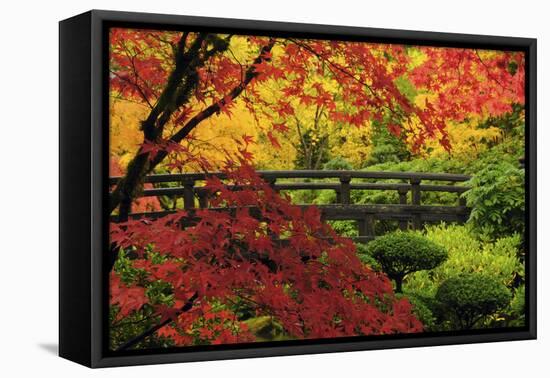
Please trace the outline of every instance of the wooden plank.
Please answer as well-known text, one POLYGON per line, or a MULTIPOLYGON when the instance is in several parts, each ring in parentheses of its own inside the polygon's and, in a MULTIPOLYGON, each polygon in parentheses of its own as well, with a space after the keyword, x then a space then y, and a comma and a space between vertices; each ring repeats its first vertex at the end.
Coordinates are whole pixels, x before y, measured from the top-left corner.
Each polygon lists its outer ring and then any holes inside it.
MULTIPOLYGON (((436 215, 424 214, 419 215, 421 222, 434 222, 439 221, 464 223, 464 217, 468 216, 464 214, 441 213, 436 215)), ((373 216, 374 219, 380 221, 401 221, 410 222, 414 221, 414 214, 401 214, 383 213, 381 214, 377 214, 373 216)), ((363 217, 359 214, 346 215, 342 214, 324 214, 326 220, 347 220, 364 221, 363 217)))
POLYGON ((409 184, 385 183, 357 183, 355 184, 351 184, 350 187, 351 190, 369 190, 392 191, 397 191, 403 189, 407 190, 411 188, 409 184))
MULTIPOLYGON (((163 217, 167 215, 176 213, 176 210, 166 210, 164 211, 159 211, 145 212, 133 213, 129 215, 130 220, 131 219, 138 219, 142 218, 153 219, 157 219, 163 217)), ((113 222, 119 222, 118 217, 117 215, 111 215, 109 219, 113 222)))
POLYGON ((407 179, 416 178, 421 180, 440 181, 448 181, 455 182, 466 181, 470 179, 470 176, 458 174, 438 173, 404 172, 390 172, 368 171, 329 170, 295 170, 291 171, 258 171, 261 176, 265 177, 288 178, 338 178, 348 176, 352 178, 379 179, 407 179))
POLYGON ((420 191, 423 192, 429 192, 427 191, 436 192, 440 192, 459 193, 463 193, 469 190, 471 188, 464 186, 442 185, 419 185, 420 191))
POLYGON ((309 183, 303 182, 305 183, 283 183, 275 184, 274 188, 277 190, 340 190, 340 184, 336 183, 309 183))
MULTIPOLYGON (((274 185, 274 189, 279 191, 282 190, 331 190, 340 191, 340 184, 334 183, 282 183, 274 185)), ((350 190, 394 190, 399 191, 404 189, 405 193, 412 188, 410 184, 394 184, 372 183, 359 183, 357 184, 350 184, 350 190)), ((169 196, 182 195, 186 192, 184 187, 178 187, 145 189, 139 197, 162 196, 169 196)), ((438 192, 461 193, 466 192, 470 188, 462 186, 442 185, 420 185, 419 187, 421 192, 425 192, 429 191, 438 192)), ((242 188, 242 186, 228 185, 229 188, 236 189, 242 188)), ((200 187, 195 187, 195 192, 206 191, 200 187)))
MULTIPOLYGON (((465 214, 468 214, 465 212, 464 214, 460 213, 440 213, 436 214, 424 213, 417 213, 422 222, 428 221, 432 222, 437 220, 444 221, 460 222, 465 214)), ((401 214, 384 213, 380 214, 376 214, 376 219, 381 220, 406 221, 412 221, 417 214, 401 214)))
MULTIPOLYGON (((439 213, 445 213, 460 214, 467 210, 467 207, 457 206, 429 205, 415 205, 407 204, 403 205, 399 204, 352 204, 348 205, 336 204, 325 204, 323 205, 315 205, 322 211, 328 214, 364 214, 369 212, 377 214, 380 213, 387 213, 410 214, 415 212, 428 213, 426 212, 439 213)), ((309 205, 296 205, 306 209, 309 205)))
POLYGON ((185 193, 186 189, 183 187, 174 187, 170 188, 163 188, 147 189, 143 190, 143 192, 140 197, 161 196, 173 196, 182 195, 185 193))
MULTIPOLYGON (((390 172, 368 171, 327 170, 293 170, 291 171, 258 171, 259 175, 267 179, 302 178, 337 178, 346 177, 368 179, 402 179, 407 180, 414 179, 434 181, 462 182, 470 179, 470 176, 458 174, 438 173, 406 172, 390 172)), ((144 182, 152 183, 169 182, 179 182, 187 180, 204 180, 208 177, 215 176, 225 180, 226 175, 218 172, 210 173, 161 174, 145 176, 144 182)), ((111 177, 108 182, 112 185, 116 184, 121 177, 111 177)))

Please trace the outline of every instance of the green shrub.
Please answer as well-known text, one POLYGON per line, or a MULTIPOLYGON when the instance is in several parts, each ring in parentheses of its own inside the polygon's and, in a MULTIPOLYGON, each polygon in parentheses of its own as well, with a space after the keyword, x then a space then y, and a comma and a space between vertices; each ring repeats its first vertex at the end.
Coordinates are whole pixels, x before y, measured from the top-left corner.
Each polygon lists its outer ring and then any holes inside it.
POLYGON ((340 235, 346 237, 353 237, 358 235, 357 227, 355 221, 343 220, 336 220, 332 221, 327 221, 336 232, 340 235))
POLYGON ((353 168, 352 164, 349 162, 344 158, 341 157, 337 157, 330 160, 323 165, 323 170, 352 170, 353 168))
POLYGON ((477 273, 468 273, 451 278, 443 282, 436 293, 436 298, 447 309, 449 318, 453 320, 456 327, 460 329, 471 329, 478 322, 485 317, 492 314, 505 307, 510 303, 511 295, 507 287, 497 280, 492 277, 477 273))
POLYGON ((510 288, 516 280, 524 276, 524 267, 518 256, 518 249, 521 243, 520 235, 515 235, 499 239, 493 242, 478 240, 470 225, 448 225, 426 226, 426 238, 435 243, 444 247, 448 252, 448 259, 442 264, 429 272, 421 271, 408 275, 404 284, 404 288, 407 293, 414 293, 429 297, 434 297, 438 287, 444 281, 463 273, 481 272, 496 279, 510 288))
POLYGON ((368 250, 368 248, 367 244, 363 243, 355 243, 357 252, 357 254, 362 263, 369 266, 372 269, 376 271, 381 271, 381 267, 378 261, 371 256, 368 250))
POLYGON ((425 299, 415 295, 398 295, 397 297, 406 297, 412 306, 412 311, 415 316, 421 321, 424 327, 424 331, 429 331, 435 328, 436 323, 436 319, 433 313, 429 303, 425 299))
POLYGON ((526 294, 524 285, 520 285, 514 292, 513 297, 510 303, 508 314, 507 325, 512 326, 520 327, 525 325, 525 296, 526 294))
POLYGON ((368 253, 379 262, 383 270, 396 284, 396 290, 398 293, 402 292, 402 285, 403 279, 407 274, 421 270, 432 269, 436 267, 446 260, 448 256, 447 252, 444 248, 420 235, 415 233, 398 231, 380 237, 372 241, 368 245, 368 253))
POLYGON ((525 227, 525 183, 524 170, 506 161, 502 161, 487 166, 479 171, 467 184, 472 188, 464 194, 468 204, 472 209, 469 220, 474 227, 492 238, 502 237, 516 233, 523 234, 525 227))

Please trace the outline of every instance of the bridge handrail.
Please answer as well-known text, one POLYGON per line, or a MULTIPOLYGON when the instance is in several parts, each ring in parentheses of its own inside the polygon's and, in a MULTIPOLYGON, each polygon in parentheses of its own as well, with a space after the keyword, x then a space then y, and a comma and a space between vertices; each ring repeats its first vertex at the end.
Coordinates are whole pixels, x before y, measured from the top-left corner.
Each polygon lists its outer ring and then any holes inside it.
MULTIPOLYGON (((339 170, 282 170, 278 171, 272 170, 257 171, 260 176, 266 179, 289 179, 293 178, 324 179, 332 178, 339 179, 351 179, 355 178, 362 179, 392 179, 442 181, 455 182, 464 182, 469 180, 471 176, 460 174, 438 173, 412 172, 397 172, 375 171, 339 170)), ((225 174, 219 172, 203 173, 163 174, 146 175, 144 182, 149 183, 155 183, 181 181, 201 181, 211 176, 215 176, 221 178, 226 178, 225 174)), ((122 177, 110 177, 108 182, 112 185, 116 184, 122 177)))
MULTIPOLYGON (((292 171, 258 171, 259 175, 265 179, 276 190, 335 190, 337 204, 327 205, 318 205, 324 218, 328 220, 356 220, 359 238, 368 239, 374 237, 374 220, 398 220, 400 229, 407 229, 409 221, 415 229, 420 229, 424 222, 433 220, 448 221, 465 221, 469 213, 465 199, 461 196, 469 187, 454 185, 471 179, 467 175, 443 173, 359 171, 343 170, 296 170, 292 171), (371 204, 352 204, 351 190, 364 190, 397 191, 400 203, 391 205, 371 204), (458 204, 454 206, 427 206, 422 204, 422 192, 445 192, 457 194, 458 204), (338 182, 310 182, 306 181, 276 182, 280 179, 330 179, 338 179, 338 182), (407 182, 367 182, 361 181, 352 183, 352 179, 405 180, 407 182), (423 181, 447 182, 446 184, 436 183, 423 184, 423 181), (410 191, 410 200, 407 198, 410 191)), ((157 188, 146 188, 139 193, 138 197, 165 196, 182 197, 184 210, 196 209, 198 200, 198 207, 221 211, 226 211, 209 207, 211 193, 205 187, 197 185, 197 181, 203 181, 212 175, 224 179, 226 174, 215 172, 210 173, 157 174, 146 176, 144 182, 149 183, 166 183, 170 182, 181 183, 179 187, 157 188)), ((144 213, 132 213, 132 203, 127 201, 127 213, 118 216, 119 222, 129 216, 133 218, 143 216, 156 217, 168 214, 173 210, 156 211, 144 213)), ((110 177, 110 185, 116 184, 121 177, 110 177)), ((239 186, 227 183, 227 186, 239 190, 239 186)), ((303 207, 312 206, 307 204, 298 205, 303 207)))

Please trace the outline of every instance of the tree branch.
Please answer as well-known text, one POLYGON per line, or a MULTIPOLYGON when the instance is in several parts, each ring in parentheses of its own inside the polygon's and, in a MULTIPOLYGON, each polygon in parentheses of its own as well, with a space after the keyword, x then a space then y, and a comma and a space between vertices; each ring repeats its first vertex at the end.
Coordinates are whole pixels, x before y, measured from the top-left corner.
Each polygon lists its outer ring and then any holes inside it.
MULTIPOLYGON (((121 351, 126 350, 136 344, 142 341, 153 334, 161 328, 173 321, 173 318, 168 318, 138 335, 132 338, 121 345, 115 351, 121 351)), ((198 298, 198 294, 196 291, 191 298, 176 312, 175 316, 188 311, 193 307, 194 301, 198 298)))
MULTIPOLYGON (((255 65, 260 63, 265 60, 266 60, 265 55, 270 52, 274 44, 274 40, 271 40, 267 45, 262 48, 260 53, 246 71, 244 79, 241 83, 232 90, 221 100, 209 106, 197 114, 192 118, 177 132, 169 140, 174 143, 179 143, 192 132, 191 131, 203 121, 221 110, 222 106, 238 97, 242 93, 246 87, 258 74, 255 70, 255 65)), ((150 170, 157 166, 168 154, 166 151, 159 151, 150 164, 150 170)))
POLYGON ((221 106, 226 105, 226 103, 233 100, 239 96, 245 88, 258 74, 255 69, 255 66, 265 60, 266 60, 265 55, 270 52, 274 44, 274 40, 271 40, 267 45, 262 48, 260 53, 247 70, 243 81, 226 95, 223 99, 209 106, 189 120, 186 125, 170 138, 171 141, 178 143, 190 133, 200 122, 221 110, 221 106))
POLYGON ((334 69, 342 73, 355 81, 359 84, 363 86, 380 102, 381 106, 385 108, 398 117, 402 117, 404 115, 399 113, 396 109, 385 103, 385 102, 375 90, 371 86, 360 79, 343 67, 333 62, 321 54, 317 52, 312 48, 306 44, 292 38, 288 38, 288 40, 309 52, 315 56, 319 59, 327 64, 328 68, 332 73, 336 75, 334 69))
POLYGON ((474 50, 477 57, 479 61, 485 69, 489 78, 493 80, 500 86, 505 90, 507 90, 511 92, 513 92, 512 90, 501 83, 492 73, 490 69, 481 57, 478 50, 474 50))

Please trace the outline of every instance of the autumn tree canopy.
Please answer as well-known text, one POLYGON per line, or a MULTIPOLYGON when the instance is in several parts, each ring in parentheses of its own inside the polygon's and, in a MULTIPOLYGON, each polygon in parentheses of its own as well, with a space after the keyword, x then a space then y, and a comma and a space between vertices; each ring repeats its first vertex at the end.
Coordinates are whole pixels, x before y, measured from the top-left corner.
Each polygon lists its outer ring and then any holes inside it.
POLYGON ((393 134, 407 138, 413 150, 419 148, 428 140, 436 140, 447 150, 453 149, 446 130, 450 122, 459 122, 474 115, 495 116, 510 110, 514 103, 524 103, 524 59, 522 53, 468 49, 412 46, 358 42, 247 36, 114 28, 110 34, 110 76, 111 92, 114 97, 139 103, 148 109, 140 124, 142 135, 139 148, 128 166, 125 176, 111 196, 111 211, 132 199, 144 175, 154 170, 173 150, 176 143, 181 156, 180 165, 197 157, 188 151, 181 153, 193 140, 193 132, 209 118, 220 114, 231 115, 238 101, 265 129, 265 133, 275 147, 280 145, 279 138, 296 125, 296 118, 305 108, 322 107, 322 116, 337 129, 362 128, 374 121, 382 121, 393 134), (153 151, 148 146, 154 144, 153 151))

